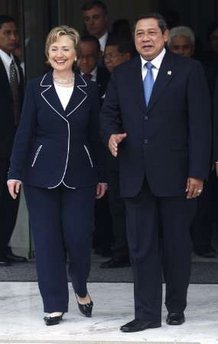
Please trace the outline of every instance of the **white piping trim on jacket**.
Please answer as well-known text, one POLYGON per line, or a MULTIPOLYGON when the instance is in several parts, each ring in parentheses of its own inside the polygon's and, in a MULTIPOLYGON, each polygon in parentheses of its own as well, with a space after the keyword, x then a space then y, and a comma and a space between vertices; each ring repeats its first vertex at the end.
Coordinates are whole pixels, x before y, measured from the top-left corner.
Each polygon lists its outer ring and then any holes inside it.
POLYGON ((64 170, 63 175, 59 183, 58 184, 51 187, 48 187, 48 189, 52 189, 58 187, 63 181, 66 174, 67 166, 68 166, 69 156, 70 139, 70 129, 68 121, 65 122, 67 122, 68 130, 68 141, 67 154, 65 166, 64 170))
POLYGON ((74 189, 75 191, 76 187, 72 187, 68 186, 63 180, 63 185, 70 189, 74 189))
POLYGON ((92 168, 93 168, 93 164, 90 154, 86 145, 84 145, 84 148, 88 156, 88 158, 90 162, 92 168))
POLYGON ((43 146, 44 145, 40 145, 37 149, 35 153, 35 155, 33 161, 31 165, 31 167, 34 167, 35 164, 39 154, 43 146))
POLYGON ((86 95, 84 99, 78 104, 76 108, 74 108, 69 114, 68 113, 66 117, 70 116, 86 99, 87 98, 87 94, 83 89, 82 91, 81 87, 86 87, 87 85, 86 81, 80 76, 82 75, 79 75, 80 77, 84 82, 84 84, 82 85, 77 85, 77 87, 80 91, 86 95))
MULTIPOLYGON (((68 141, 67 154, 65 166, 63 175, 60 181, 57 185, 49 187, 48 188, 48 189, 52 189, 58 187, 62 182, 66 187, 70 188, 75 189, 75 187, 71 187, 67 186, 64 182, 64 177, 65 177, 69 159, 70 138, 70 129, 68 120, 57 111, 47 100, 43 94, 53 86, 51 84, 47 85, 42 85, 43 81, 47 74, 45 74, 42 79, 40 83, 40 86, 44 87, 48 87, 43 91, 42 90, 41 95, 42 97, 49 106, 66 122, 67 122, 68 130, 68 141)), ((87 85, 87 84, 83 78, 82 79, 85 84, 83 85, 77 85, 77 86, 82 92, 86 94, 86 96, 83 100, 79 105, 87 98, 87 93, 79 88, 82 87, 86 87, 87 85)), ((71 113, 76 109, 79 107, 77 106, 71 113)))
POLYGON ((69 123, 54 107, 48 102, 43 93, 45 92, 53 86, 51 85, 47 85, 47 89, 40 93, 42 97, 48 105, 67 123, 68 131, 68 138, 67 151, 67 155, 63 175, 60 181, 57 185, 49 187, 48 188, 48 189, 52 189, 55 188, 61 184, 65 176, 67 168, 68 160, 69 160, 69 156, 70 138, 70 132, 69 123))

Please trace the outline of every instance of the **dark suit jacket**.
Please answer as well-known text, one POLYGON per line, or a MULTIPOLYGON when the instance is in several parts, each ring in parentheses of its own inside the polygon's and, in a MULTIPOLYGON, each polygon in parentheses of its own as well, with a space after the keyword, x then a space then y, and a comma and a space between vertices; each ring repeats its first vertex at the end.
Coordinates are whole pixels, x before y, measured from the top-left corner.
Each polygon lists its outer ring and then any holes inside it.
MULTIPOLYGON (((5 68, 1 59, 0 60, 0 109, 1 107, 0 114, 0 158, 9 158, 10 156, 14 138, 16 130, 15 125, 13 107, 13 99, 9 82, 5 68)), ((20 79, 19 89, 20 93, 20 99, 22 104, 24 86, 23 73, 21 68, 19 65, 17 60, 15 59, 18 68, 20 79)))
POLYGON ((199 62, 173 54, 167 51, 162 62, 153 90, 148 107, 145 106, 143 85, 141 73, 141 61, 138 56, 126 63, 119 66, 113 71, 104 102, 101 115, 101 134, 106 145, 111 134, 118 133, 122 131, 126 132, 128 136, 119 146, 120 181, 121 195, 125 197, 132 197, 136 195, 142 186, 145 176, 153 193, 158 196, 173 196, 184 195, 187 176, 202 179, 207 178, 209 166, 210 150, 210 102, 208 89, 203 70, 199 62))
POLYGON ((11 159, 11 164, 9 172, 9 178, 21 179, 24 183, 39 187, 52 188, 57 186, 62 182, 68 187, 73 188, 84 187, 94 185, 99 181, 103 181, 102 156, 102 147, 99 137, 99 102, 96 85, 92 82, 84 80, 79 74, 75 74, 75 84, 73 93, 65 111, 58 97, 53 84, 52 75, 52 70, 42 77, 34 79, 28 84, 25 96, 24 103, 20 125, 18 129, 11 159))
MULTIPOLYGON (((97 66, 96 81, 96 83, 98 87, 99 95, 101 104, 104 98, 107 86, 110 78, 110 74, 106 68, 105 67, 101 67, 97 66)), ((84 75, 85 80, 87 80, 87 77, 84 75)), ((80 72, 79 68, 78 71, 79 72, 80 72)))
POLYGON ((104 67, 99 67, 98 65, 97 70, 97 74, 96 81, 98 86, 99 92, 100 97, 102 101, 103 101, 105 94, 108 83, 110 78, 110 74, 106 68, 104 67))

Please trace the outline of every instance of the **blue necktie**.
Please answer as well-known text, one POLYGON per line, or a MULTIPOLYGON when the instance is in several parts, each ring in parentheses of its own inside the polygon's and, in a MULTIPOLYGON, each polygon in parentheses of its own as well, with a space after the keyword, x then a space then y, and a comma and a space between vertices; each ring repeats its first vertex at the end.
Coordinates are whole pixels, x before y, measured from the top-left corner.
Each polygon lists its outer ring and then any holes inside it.
POLYGON ((147 73, 144 79, 144 93, 145 97, 146 105, 148 105, 152 91, 153 86, 154 84, 154 80, 152 71, 153 65, 151 62, 147 62, 145 65, 147 69, 147 73))

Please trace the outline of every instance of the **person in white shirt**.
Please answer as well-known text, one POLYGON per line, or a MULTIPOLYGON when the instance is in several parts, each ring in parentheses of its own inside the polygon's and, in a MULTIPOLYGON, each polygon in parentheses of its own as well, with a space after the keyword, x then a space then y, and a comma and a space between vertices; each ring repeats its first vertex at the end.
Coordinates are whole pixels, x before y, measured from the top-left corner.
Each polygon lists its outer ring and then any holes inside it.
POLYGON ((17 214, 19 203, 19 196, 14 203, 8 193, 7 186, 7 175, 9 164, 9 160, 13 142, 19 120, 23 96, 24 82, 23 73, 18 60, 13 53, 18 41, 18 33, 17 26, 14 19, 7 15, 0 15, 0 102, 1 106, 0 127, 0 266, 8 266, 12 263, 17 262, 25 262, 27 258, 18 256, 13 253, 9 244, 16 222, 17 214), (11 81, 12 75, 14 83, 11 81))
POLYGON ((82 6, 83 18, 84 23, 86 32, 87 33, 96 37, 99 41, 102 53, 104 52, 106 43, 108 36, 108 18, 107 9, 106 5, 102 2, 98 0, 90 0, 92 1, 88 1, 82 6))

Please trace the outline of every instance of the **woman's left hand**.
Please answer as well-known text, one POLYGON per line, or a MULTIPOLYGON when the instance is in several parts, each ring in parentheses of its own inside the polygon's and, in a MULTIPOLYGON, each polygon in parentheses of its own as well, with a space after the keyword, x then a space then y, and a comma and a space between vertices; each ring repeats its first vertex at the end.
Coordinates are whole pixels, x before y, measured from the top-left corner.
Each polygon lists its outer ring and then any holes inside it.
POLYGON ((108 186, 107 183, 98 183, 96 189, 96 198, 98 199, 102 198, 105 194, 108 186))

